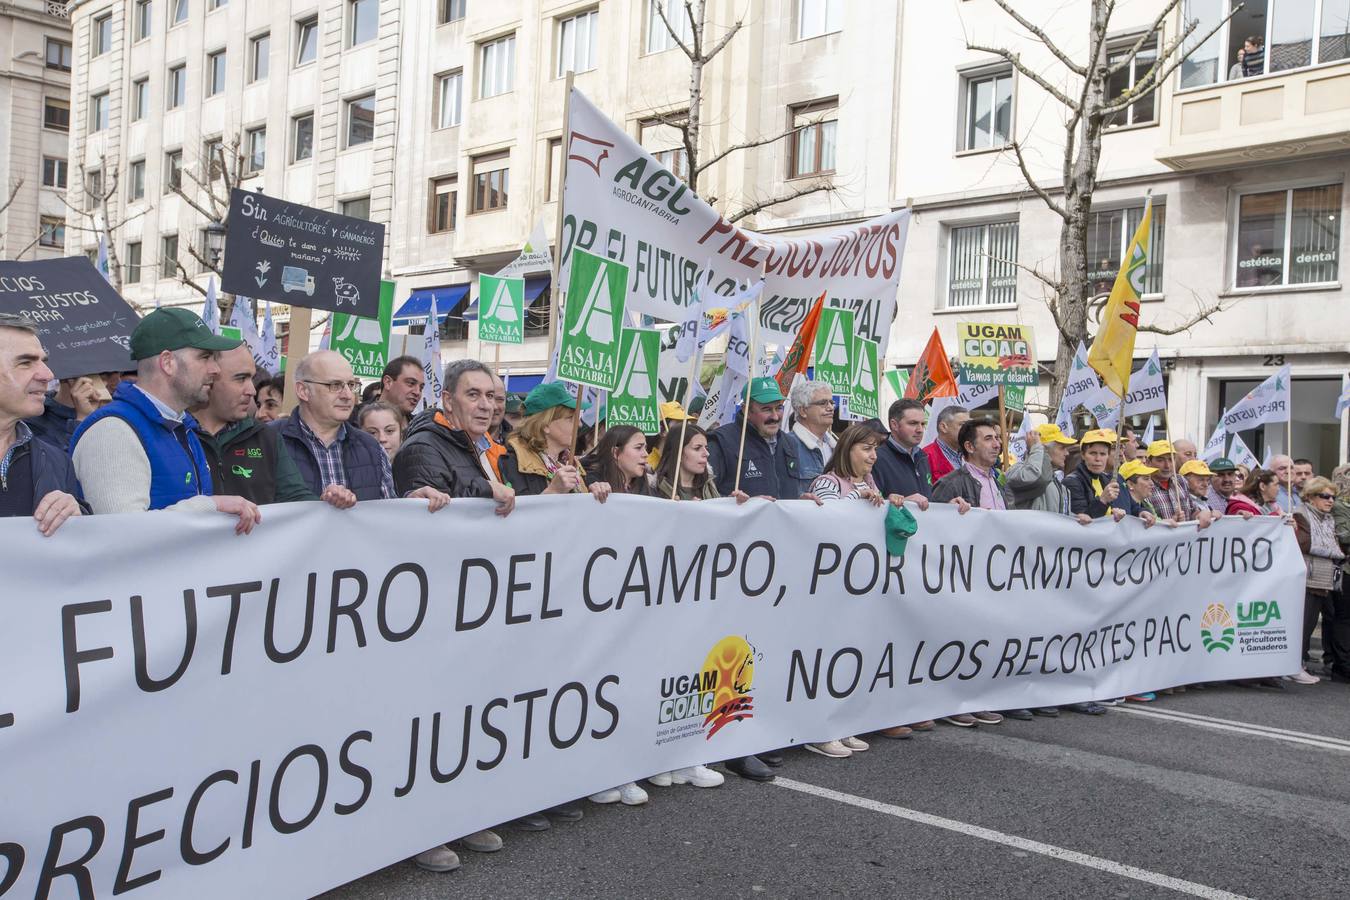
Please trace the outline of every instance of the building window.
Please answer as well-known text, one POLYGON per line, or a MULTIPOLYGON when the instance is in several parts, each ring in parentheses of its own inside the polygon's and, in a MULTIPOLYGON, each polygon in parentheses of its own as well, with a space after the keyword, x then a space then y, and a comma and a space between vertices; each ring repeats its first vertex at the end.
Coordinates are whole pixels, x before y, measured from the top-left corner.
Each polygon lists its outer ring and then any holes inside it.
POLYGON ((346 101, 346 147, 358 146, 374 140, 375 98, 373 94, 346 101))
POLYGON ((224 92, 226 79, 226 53, 224 49, 208 54, 206 69, 206 96, 210 97, 224 92))
POLYGON ((563 162, 561 150, 562 144, 562 138, 549 138, 547 143, 546 154, 547 169, 545 175, 545 202, 553 202, 559 200, 563 173, 563 162))
MULTIPOLYGON (((1128 64, 1108 78, 1107 94, 1113 99, 1118 99, 1131 92, 1157 61, 1157 43, 1155 39, 1145 44, 1128 64)), ((1151 93, 1129 105, 1125 110, 1108 116, 1104 124, 1108 127, 1115 127, 1156 122, 1155 104, 1156 94, 1151 93)), ((1125 47, 1108 54, 1108 67, 1119 65, 1128 58, 1129 48, 1133 46, 1133 40, 1125 47)))
POLYGON ((145 194, 145 161, 142 159, 133 161, 128 165, 128 200, 133 201, 144 199, 145 194))
POLYGON ((592 71, 595 67, 595 42, 598 19, 598 10, 591 10, 558 21, 557 67, 556 72, 557 77, 563 77, 568 71, 579 72, 592 71))
POLYGON ((65 219, 60 217, 42 216, 40 220, 40 231, 39 242, 41 246, 51 248, 63 248, 65 244, 65 219))
POLYGON ((207 0, 207 6, 208 12, 222 8, 228 5, 228 0, 207 0))
POLYGON ((169 0, 170 6, 170 10, 169 27, 171 28, 187 21, 189 13, 189 0, 169 0))
POLYGON ((1342 0, 1249 0, 1226 21, 1231 12, 1230 5, 1219 0, 1186 0, 1184 22, 1196 21, 1196 25, 1182 52, 1187 54, 1180 68, 1180 87, 1184 89, 1306 67, 1350 57, 1350 4, 1342 0), (1197 41, 1221 22, 1218 32, 1201 44, 1197 41))
POLYGON ((92 28, 92 57, 98 57, 109 51, 112 47, 112 17, 110 13, 93 19, 92 28))
POLYGON ((462 70, 439 75, 436 79, 436 89, 437 105, 436 128, 445 128, 457 126, 461 123, 462 103, 462 70))
POLYGON ((172 150, 165 153, 164 182, 164 193, 168 194, 181 189, 182 185, 182 150, 172 150))
POLYGON ((46 68, 68 72, 72 69, 73 54, 71 44, 46 37, 46 68))
POLYGON ((439 25, 464 19, 466 13, 467 0, 439 0, 439 25))
POLYGON ((208 138, 204 143, 202 158, 204 171, 208 181, 214 181, 222 177, 224 173, 224 150, 223 139, 219 137, 208 138))
POLYGON ((354 47, 373 40, 377 37, 378 27, 379 4, 378 0, 347 0, 349 22, 348 39, 348 47, 354 47))
MULTIPOLYGON (((1119 209, 1092 211, 1088 218, 1087 263, 1090 296, 1109 294, 1128 250, 1128 246, 1142 220, 1144 207, 1140 205, 1119 209)), ((1143 294, 1148 295, 1160 295, 1163 290, 1164 239, 1165 233, 1165 205, 1155 203, 1152 208, 1152 219, 1149 241, 1148 264, 1145 270, 1143 294)))
POLYGON ((314 113, 306 113, 292 118, 292 162, 299 162, 312 159, 313 155, 314 123, 314 113))
POLYGON ((482 212, 506 208, 509 190, 509 151, 477 156, 472 161, 473 188, 471 212, 482 212))
POLYGON ((137 241, 127 243, 124 251, 125 265, 125 274, 124 281, 129 284, 136 284, 140 282, 141 278, 142 252, 142 243, 137 241))
POLYGON ((1331 283, 1337 281, 1342 193, 1342 184, 1242 194, 1238 199, 1234 285, 1238 288, 1258 288, 1270 286, 1331 283))
POLYGON ((64 132, 69 130, 70 114, 70 107, 67 101, 55 98, 47 97, 44 101, 44 111, 43 128, 64 132))
POLYGON ((167 109, 171 110, 179 108, 186 102, 186 72, 185 65, 180 64, 172 67, 168 70, 167 87, 167 109))
POLYGON ((488 98, 508 92, 513 89, 515 35, 513 34, 480 45, 480 98, 488 98))
POLYGON ((692 39, 692 26, 681 0, 648 0, 646 47, 646 53, 658 53, 675 48, 677 44, 658 11, 658 3, 661 7, 679 39, 688 46, 692 39))
POLYGON ((63 189, 67 188, 68 170, 68 163, 65 159, 54 157, 43 157, 43 168, 42 183, 44 187, 49 187, 63 189))
POLYGON ((249 66, 248 79, 250 83, 268 79, 270 64, 270 33, 265 33, 254 37, 250 41, 249 66))
POLYGON ((452 231, 455 226, 457 195, 457 176, 434 179, 431 183, 428 229, 430 233, 440 233, 452 231))
POLYGON ((1002 147, 1009 142, 1012 131, 1012 74, 1010 69, 995 73, 964 77, 963 82, 963 120, 961 150, 978 150, 1002 147))
POLYGON ((176 234, 161 236, 160 277, 166 279, 176 278, 178 273, 177 261, 178 245, 178 238, 176 234))
POLYGON ((89 132, 93 133, 105 130, 109 126, 110 100, 108 92, 92 95, 90 99, 90 109, 89 132))
POLYGON ((952 228, 950 232, 947 308, 996 305, 1016 305, 1016 267, 1018 236, 1018 224, 1014 221, 952 228))
POLYGON ((133 122, 143 120, 149 110, 149 87, 148 78, 140 78, 132 81, 130 95, 130 117, 133 122))
POLYGON ((84 176, 85 184, 85 189, 89 196, 97 201, 101 201, 104 195, 103 184, 103 174, 101 169, 93 169, 86 172, 84 176))
POLYGON ((366 220, 370 220, 370 196, 348 199, 341 202, 340 210, 342 214, 351 217, 366 220))
POLYGON ((133 15, 133 41, 140 41, 150 37, 152 32, 152 0, 136 0, 133 15))
MULTIPOLYGON (((683 144, 684 136, 679 126, 685 121, 687 115, 683 112, 643 121, 639 124, 639 143, 652 154, 655 159, 683 181, 688 181, 688 154, 683 144)), ((831 134, 833 134, 833 123, 831 123, 831 134)))
POLYGON ((795 130, 789 138, 789 158, 788 177, 793 178, 826 174, 835 171, 838 105, 836 99, 831 99, 791 108, 792 123, 795 130))
POLYGON ((297 67, 314 61, 317 57, 319 36, 319 23, 316 16, 297 22, 296 27, 297 41, 296 60, 295 64, 297 67))
POLYGON ((841 27, 842 0, 796 0, 796 15, 797 19, 796 38, 801 40, 839 31, 841 27))
POLYGON ((256 173, 262 171, 265 165, 266 151, 266 127, 258 127, 245 132, 245 147, 246 151, 245 164, 245 172, 250 173, 256 173))

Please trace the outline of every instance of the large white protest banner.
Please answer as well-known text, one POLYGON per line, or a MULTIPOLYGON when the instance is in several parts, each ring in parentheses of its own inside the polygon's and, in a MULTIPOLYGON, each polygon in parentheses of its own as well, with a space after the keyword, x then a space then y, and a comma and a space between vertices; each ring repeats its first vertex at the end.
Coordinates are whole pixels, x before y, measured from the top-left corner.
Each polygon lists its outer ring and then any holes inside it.
POLYGON ((1287 422, 1290 418, 1291 408, 1291 365, 1285 364, 1225 412, 1220 421, 1228 433, 1237 433, 1269 423, 1287 422))
POLYGON ((853 310, 859 336, 879 342, 884 353, 896 307, 896 296, 910 215, 903 209, 854 225, 787 239, 748 231, 726 221, 578 91, 572 91, 563 202, 562 283, 567 283, 574 249, 587 250, 628 266, 628 308, 668 321, 685 321, 685 307, 695 302, 705 266, 712 265, 714 292, 729 297, 739 283, 765 276, 760 341, 790 345, 818 296, 827 293, 826 306, 853 310))
POLYGON ((1052 513, 969 511, 934 503, 900 557, 885 552, 882 511, 860 502, 681 503, 613 495, 603 507, 588 497, 526 497, 506 519, 488 501, 458 500, 434 516, 417 500, 374 501, 342 512, 318 503, 269 506, 253 535, 238 538, 227 516, 166 512, 76 518, 47 540, 25 519, 0 520, 0 543, 7 548, 0 666, 0 897, 302 898, 456 837, 655 772, 965 711, 1055 705, 1198 682, 1298 672, 1305 572, 1292 530, 1275 518, 1223 518, 1205 530, 1102 521, 1086 527, 1052 513))

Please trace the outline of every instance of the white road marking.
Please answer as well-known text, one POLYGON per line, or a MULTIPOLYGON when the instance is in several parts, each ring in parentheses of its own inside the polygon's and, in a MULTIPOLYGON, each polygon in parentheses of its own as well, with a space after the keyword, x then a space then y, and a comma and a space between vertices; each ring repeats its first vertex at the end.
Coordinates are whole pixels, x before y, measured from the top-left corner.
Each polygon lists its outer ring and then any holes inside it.
POLYGON ((1337 738, 1282 729, 1250 723, 1170 710, 1118 706, 1115 711, 1157 719, 1167 720, 1190 726, 1243 734, 1342 752, 1350 754, 1350 741, 1337 738))
POLYGON ((778 776, 772 784, 795 791, 918 823, 935 827, 1124 877, 1194 896, 1219 900, 1248 900, 1241 895, 1087 854, 974 825, 778 776))

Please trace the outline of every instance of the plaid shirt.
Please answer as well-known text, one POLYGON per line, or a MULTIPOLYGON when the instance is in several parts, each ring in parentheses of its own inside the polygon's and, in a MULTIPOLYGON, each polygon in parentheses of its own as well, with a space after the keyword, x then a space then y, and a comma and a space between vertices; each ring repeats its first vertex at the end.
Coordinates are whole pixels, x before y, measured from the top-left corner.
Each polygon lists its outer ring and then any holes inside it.
POLYGON ((16 422, 15 429, 15 439, 0 461, 0 482, 7 481, 7 477, 17 451, 32 439, 32 431, 26 423, 21 420, 16 422))
MULTIPOLYGON (((337 435, 331 444, 325 445, 296 411, 302 436, 312 452, 320 472, 323 487, 334 483, 347 486, 342 456, 343 442, 348 438, 348 426, 345 422, 340 426, 337 435)), ((381 490, 383 499, 393 499, 395 495, 391 466, 386 454, 381 453, 381 490)))
POLYGON ((1148 499, 1158 518, 1173 519, 1178 522, 1194 521, 1198 516, 1198 509, 1195 499, 1191 496, 1182 479, 1174 475, 1168 482, 1167 488, 1163 488, 1160 480, 1155 477, 1153 490, 1148 499))

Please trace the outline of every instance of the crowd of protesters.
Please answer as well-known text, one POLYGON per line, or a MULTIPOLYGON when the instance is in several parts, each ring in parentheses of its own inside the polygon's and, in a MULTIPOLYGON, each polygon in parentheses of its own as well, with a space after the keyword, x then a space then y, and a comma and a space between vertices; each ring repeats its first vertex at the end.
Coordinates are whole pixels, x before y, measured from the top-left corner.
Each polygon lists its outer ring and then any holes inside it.
MULTIPOLYGON (((923 447, 927 412, 918 400, 898 400, 878 419, 839 424, 829 386, 799 379, 786 398, 774 378, 752 378, 734 422, 706 431, 676 402, 661 405, 662 434, 649 436, 634 427, 580 428, 577 397, 561 382, 539 384, 524 396, 510 396, 498 375, 478 360, 460 359, 446 366, 438 404, 419 412, 426 386, 421 361, 409 356, 391 360, 381 380, 363 389, 346 358, 330 350, 311 353, 295 364, 295 409, 283 415, 285 381, 257 371, 251 354, 240 342, 217 335, 189 310, 163 308, 141 319, 130 339, 131 364, 126 371, 55 380, 32 322, 0 313, 0 517, 32 517, 43 535, 52 535, 72 516, 171 509, 228 515, 244 534, 262 522, 262 505, 317 500, 342 510, 375 499, 414 498, 434 514, 458 498, 490 499, 501 517, 510 515, 519 496, 584 493, 600 504, 617 492, 685 502, 722 498, 869 503, 903 513, 949 502, 959 510, 1035 510, 1066 516, 1087 527, 1098 519, 1136 517, 1145 527, 1208 526, 1220 516, 1284 516, 1294 529, 1307 569, 1302 670, 1287 680, 1314 684, 1311 639, 1320 622, 1326 675, 1350 683, 1350 596, 1343 584, 1350 565, 1350 466, 1338 466, 1330 479, 1316 475, 1311 461, 1276 455, 1268 468, 1244 472, 1229 459, 1199 460, 1194 443, 1181 439, 1141 443, 1131 431, 1091 430, 1076 440, 1051 423, 1027 431, 1023 459, 1009 459, 998 424, 953 404, 938 412, 935 439, 923 447)), ((949 715, 943 722, 965 728, 1061 713, 1047 707, 949 715)), ((725 761, 725 769, 748 780, 769 781, 786 759, 780 751, 725 761)), ((705 764, 647 778, 649 784, 718 787, 725 776, 705 764)), ((539 831, 585 814, 577 802, 517 819, 516 828, 539 831)), ((629 782, 591 796, 592 802, 640 805, 649 799, 644 787, 629 782)), ((870 748, 861 737, 849 735, 805 748, 840 760, 870 748)), ((445 872, 460 865, 455 849, 442 844, 415 857, 422 868, 445 872)), ((1150 693, 1074 704, 1065 709, 1098 716, 1111 704, 1154 701, 1150 693)), ((459 846, 484 853, 502 848, 500 834, 486 830, 456 839, 459 846)), ((938 726, 926 721, 899 724, 876 734, 901 740, 938 726)), ((1253 686, 1284 687, 1277 678, 1253 686)))

